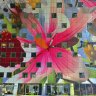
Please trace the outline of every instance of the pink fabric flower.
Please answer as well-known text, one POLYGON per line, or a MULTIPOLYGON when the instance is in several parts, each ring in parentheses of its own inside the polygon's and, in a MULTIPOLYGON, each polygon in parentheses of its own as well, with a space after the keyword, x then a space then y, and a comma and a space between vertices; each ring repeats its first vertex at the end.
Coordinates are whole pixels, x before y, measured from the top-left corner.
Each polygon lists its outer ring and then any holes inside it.
MULTIPOLYGON (((74 57, 71 51, 65 48, 60 47, 54 47, 57 45, 63 42, 66 42, 73 38, 77 33, 81 32, 84 27, 85 27, 87 23, 95 19, 96 17, 96 12, 94 12, 90 14, 86 14, 82 13, 82 10, 79 10, 78 15, 76 18, 73 18, 68 21, 70 21, 70 25, 69 28, 63 30, 62 28, 58 33, 58 26, 60 22, 59 23, 58 17, 56 18, 52 18, 51 14, 48 14, 50 18, 49 19, 49 26, 46 21, 45 24, 46 33, 42 27, 38 20, 34 17, 32 13, 29 14, 27 18, 24 18, 24 13, 22 12, 19 13, 22 23, 26 25, 26 27, 34 37, 34 41, 30 41, 22 38, 20 37, 18 37, 18 41, 19 40, 24 43, 29 43, 36 42, 37 47, 39 48, 39 52, 37 54, 36 58, 31 58, 27 63, 27 67, 24 71, 20 73, 20 79, 22 78, 22 74, 23 72, 27 72, 28 74, 28 78, 24 79, 25 82, 29 82, 33 80, 33 79, 33 78, 30 78, 30 73, 36 73, 36 78, 40 77, 39 78, 39 79, 35 79, 34 80, 40 81, 40 79, 48 75, 49 74, 50 74, 54 69, 57 74, 58 72, 63 74, 63 78, 66 79, 74 81, 84 81, 88 79, 88 75, 87 70, 86 70, 84 65, 83 64, 80 56, 74 57), (79 78, 79 72, 84 72, 85 76, 85 78, 79 78), (52 68, 48 68, 46 64, 48 63, 46 62, 52 62, 52 68), (47 33, 52 33, 52 38, 47 38, 46 34, 47 33), (39 68, 36 67, 36 62, 41 62, 41 67, 39 68), (62 57, 57 57, 57 53, 61 53, 62 55, 62 57), (41 38, 36 38, 37 34, 41 34, 41 38), (36 25, 35 26, 33 29, 32 24, 36 25)), ((61 9, 61 12, 64 12, 64 10, 62 11, 61 9)), ((52 9, 50 12, 52 13, 52 9)), ((52 4, 51 7, 53 6, 52 4)), ((81 0, 83 1, 85 0, 81 0)), ((38 51, 38 48, 37 50, 38 51)))

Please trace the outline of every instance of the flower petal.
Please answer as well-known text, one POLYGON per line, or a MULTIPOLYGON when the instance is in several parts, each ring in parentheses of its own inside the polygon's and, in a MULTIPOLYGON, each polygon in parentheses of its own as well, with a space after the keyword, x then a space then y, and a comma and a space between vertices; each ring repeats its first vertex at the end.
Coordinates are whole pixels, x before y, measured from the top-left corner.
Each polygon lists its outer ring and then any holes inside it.
POLYGON ((37 55, 37 57, 32 59, 28 62, 27 63, 27 67, 24 71, 19 74, 20 76, 20 78, 18 80, 22 78, 22 73, 24 72, 28 73, 28 78, 26 78, 25 77, 24 82, 33 82, 31 81, 35 82, 35 83, 40 81, 41 79, 42 78, 43 78, 49 74, 50 72, 51 74, 52 68, 48 68, 47 66, 47 62, 51 62, 51 59, 48 51, 45 51, 37 55), (30 74, 32 73, 36 73, 36 78, 30 78, 30 74), (36 63, 39 62, 41 63, 41 67, 37 68, 39 67, 36 67, 36 63), (38 78, 39 78, 39 79, 38 80, 38 78))
POLYGON ((95 7, 96 5, 96 4, 95 0, 79 0, 82 2, 88 7, 95 7))
POLYGON ((58 47, 63 48, 61 47, 66 48, 68 48, 73 46, 78 43, 79 39, 75 37, 74 37, 69 40, 65 42, 62 42, 56 45, 56 47, 58 47), (63 43, 66 44, 64 47, 63 43))
POLYGON ((53 67, 57 73, 59 72, 63 74, 64 79, 75 81, 86 81, 84 80, 88 79, 88 74, 84 64, 83 65, 82 59, 79 58, 81 57, 74 57, 73 59, 72 54, 71 52, 61 48, 51 48, 50 51, 51 57, 54 63, 53 62, 53 67), (84 73, 85 74, 85 78, 81 78, 79 77, 79 73, 84 73), (59 52, 63 53, 62 54, 62 57, 56 57, 59 52))
POLYGON ((22 12, 21 14, 20 17, 21 15, 21 20, 23 24, 26 24, 27 29, 28 27, 29 32, 31 32, 35 39, 37 45, 41 47, 42 48, 47 48, 48 47, 46 41, 46 39, 44 31, 42 28, 42 27, 37 19, 35 18, 34 17, 31 13, 28 15, 28 18, 24 18, 24 14, 22 12), (42 43, 39 42, 43 42, 43 45, 42 47, 42 43), (40 37, 36 37, 39 35, 40 35, 40 37), (38 40, 38 38, 39 38, 39 39, 38 40))
POLYGON ((56 34, 52 43, 52 47, 53 46, 63 41, 66 41, 73 37, 75 34, 81 31, 82 31, 82 30, 86 25, 87 23, 95 19, 96 18, 96 14, 95 16, 96 12, 91 13, 93 14, 89 14, 85 15, 87 14, 82 14, 82 12, 79 12, 78 16, 76 17, 78 18, 72 19, 71 20, 71 24, 70 28, 69 28, 62 33, 60 33, 56 34), (81 19, 82 19, 82 20, 81 21, 81 19), (78 24, 78 22, 79 22, 79 23, 78 24), (58 37, 59 37, 59 38, 58 39, 58 37))
POLYGON ((21 13, 20 15, 22 23, 26 25, 29 31, 30 32, 31 32, 33 36, 36 36, 38 32, 39 33, 42 35, 42 38, 45 38, 44 29, 43 31, 42 27, 39 22, 33 15, 33 14, 30 13, 28 14, 21 13), (25 15, 29 17, 26 18, 25 15))

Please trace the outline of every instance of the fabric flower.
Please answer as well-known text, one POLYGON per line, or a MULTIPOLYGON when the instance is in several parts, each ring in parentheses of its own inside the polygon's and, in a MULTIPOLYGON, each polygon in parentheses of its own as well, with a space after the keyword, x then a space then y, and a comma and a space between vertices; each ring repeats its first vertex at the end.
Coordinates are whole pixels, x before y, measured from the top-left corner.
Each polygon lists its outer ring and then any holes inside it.
POLYGON ((16 38, 14 38, 14 33, 13 36, 10 32, 6 31, 2 31, 4 32, 0 33, 1 38, 0 39, 0 66, 6 67, 10 66, 11 63, 17 65, 15 64, 19 64, 23 61, 23 57, 21 57, 22 53, 24 53, 24 51, 21 46, 20 41, 16 38))
MULTIPOLYGON (((63 16, 64 9, 63 5, 62 8, 58 10, 57 10, 55 4, 54 6, 54 1, 56 0, 52 0, 50 4, 47 6, 49 6, 51 7, 48 9, 44 6, 42 7, 47 9, 45 10, 48 10, 48 13, 45 17, 45 24, 44 29, 41 25, 40 22, 36 19, 32 13, 28 14, 28 17, 26 18, 24 17, 24 13, 22 12, 19 13, 22 23, 26 25, 26 27, 30 33, 34 36, 34 40, 33 41, 24 39, 25 38, 18 37, 18 41, 19 39, 21 43, 27 43, 32 44, 30 43, 35 42, 37 47, 37 51, 36 56, 35 58, 31 58, 26 64, 26 66, 27 66, 25 70, 19 74, 20 78, 19 79, 23 78, 22 77, 22 73, 24 72, 28 73, 28 78, 24 78, 24 82, 31 82, 35 80, 35 82, 38 82, 43 78, 49 74, 50 74, 54 69, 56 73, 61 73, 63 74, 63 78, 66 79, 74 81, 84 81, 88 79, 88 74, 84 64, 83 64, 82 60, 80 56, 73 57, 73 55, 71 51, 66 48, 62 48, 62 43, 70 41, 77 33, 81 32, 88 22, 90 22, 96 18, 96 14, 95 10, 93 13, 88 14, 84 14, 81 9, 79 11, 76 18, 73 18, 69 20, 67 18, 64 14, 63 16), (62 23, 66 23, 68 24, 67 28, 63 28, 60 26, 62 23), (48 63, 46 62, 52 62, 52 68, 48 68, 46 64, 48 63), (32 73, 36 73, 36 78, 30 78, 30 74, 32 73), (80 72, 85 74, 85 78, 80 78, 79 75, 80 72), (36 67, 36 63, 38 62, 41 62, 41 66, 40 68, 36 67), (51 34, 52 36, 50 39, 49 37, 48 39, 47 34, 51 34), (52 16, 52 13, 56 13, 56 9, 57 11, 61 12, 60 14, 57 12, 57 14, 53 14, 52 16), (56 56, 60 53, 60 57, 56 56), (60 17, 62 18, 60 21, 60 17), (68 22, 65 22, 66 21, 68 22)), ((16 10, 14 9, 11 10, 16 13, 16 10)), ((73 43, 72 47, 74 45, 73 43)))

